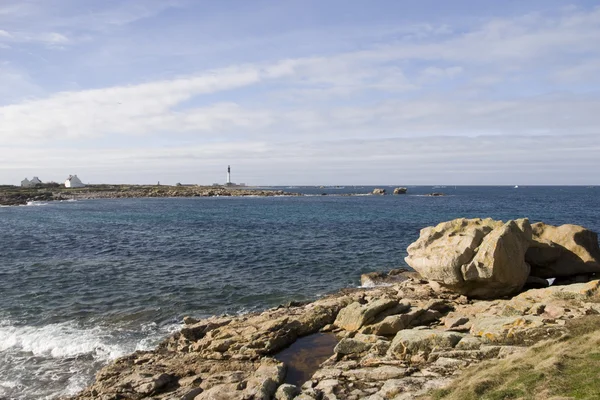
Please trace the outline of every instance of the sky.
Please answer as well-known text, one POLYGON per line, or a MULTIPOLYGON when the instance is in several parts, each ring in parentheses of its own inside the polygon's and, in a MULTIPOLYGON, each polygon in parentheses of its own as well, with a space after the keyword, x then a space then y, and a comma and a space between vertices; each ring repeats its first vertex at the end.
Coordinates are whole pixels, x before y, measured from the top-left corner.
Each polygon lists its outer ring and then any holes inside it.
POLYGON ((600 179, 600 5, 599 1, 517 0, 379 0, 371 1, 325 0, 103 0, 0 0, 0 184, 18 184, 25 177, 39 176, 41 180, 62 182, 70 174, 77 174, 85 183, 185 183, 210 184, 225 181, 227 165, 232 165, 232 181, 252 185, 548 185, 599 185, 600 179))

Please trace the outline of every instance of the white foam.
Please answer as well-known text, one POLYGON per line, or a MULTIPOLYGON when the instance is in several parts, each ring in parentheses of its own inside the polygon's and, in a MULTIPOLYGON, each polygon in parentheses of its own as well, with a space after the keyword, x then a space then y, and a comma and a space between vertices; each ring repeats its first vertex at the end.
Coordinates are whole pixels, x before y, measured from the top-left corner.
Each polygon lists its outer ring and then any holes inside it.
POLYGON ((151 350, 156 346, 158 341, 159 341, 166 336, 181 330, 184 324, 180 323, 168 325, 158 329, 158 325, 154 322, 142 325, 142 332, 153 332, 149 336, 141 340, 136 344, 135 351, 141 350, 142 351, 151 350))
POLYGON ((369 288, 384 287, 388 287, 393 285, 390 283, 379 283, 379 284, 372 282, 374 281, 369 281, 364 284, 356 287, 359 288, 363 288, 367 289, 369 288))
POLYGON ((47 203, 35 201, 28 201, 26 205, 27 206, 44 206, 49 204, 47 203))
POLYGON ((6 388, 10 388, 10 389, 18 387, 20 385, 16 382, 12 381, 0 381, 0 387, 6 388))
POLYGON ((74 396, 85 388, 88 384, 88 378, 80 374, 72 375, 68 380, 68 384, 67 385, 61 394, 64 396, 74 396))
POLYGON ((103 327, 85 328, 74 322, 59 323, 42 326, 19 325, 7 319, 0 319, 0 398, 19 398, 26 394, 27 398, 52 399, 59 397, 75 395, 89 384, 97 367, 119 357, 137 350, 149 350, 155 347, 167 334, 175 332, 182 327, 181 323, 162 326, 152 322, 143 325, 137 330, 123 330, 117 327, 109 330, 103 327), (21 369, 21 365, 29 365, 34 360, 32 370, 27 367, 21 369), (35 380, 38 385, 23 384, 35 380))
POLYGON ((109 343, 109 338, 100 328, 82 329, 77 327, 70 323, 54 324, 39 327, 29 326, 22 326, 0 325, 0 352, 13 349, 32 353, 37 356, 50 356, 56 358, 71 357, 86 354, 93 354, 97 359, 107 360, 116 358, 125 354, 125 350, 118 345, 109 343))

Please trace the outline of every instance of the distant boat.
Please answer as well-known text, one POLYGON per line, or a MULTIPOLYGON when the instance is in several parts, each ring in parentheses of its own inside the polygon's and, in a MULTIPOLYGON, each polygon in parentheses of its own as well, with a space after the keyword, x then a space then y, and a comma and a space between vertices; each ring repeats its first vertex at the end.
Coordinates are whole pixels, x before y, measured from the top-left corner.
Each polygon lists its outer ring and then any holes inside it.
POLYGON ((517 185, 514 186, 515 189, 520 187, 517 185))

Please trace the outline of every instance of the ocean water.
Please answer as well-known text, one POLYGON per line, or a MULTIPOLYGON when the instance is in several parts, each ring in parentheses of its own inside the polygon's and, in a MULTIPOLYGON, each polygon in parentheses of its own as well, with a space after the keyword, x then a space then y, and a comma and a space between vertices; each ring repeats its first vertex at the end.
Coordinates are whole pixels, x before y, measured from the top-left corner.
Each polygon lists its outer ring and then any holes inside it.
POLYGON ((178 328, 184 315, 203 316, 259 310, 294 300, 309 300, 345 287, 358 286, 361 273, 405 266, 406 247, 417 238, 421 228, 458 217, 491 217, 504 220, 524 217, 553 224, 576 223, 600 232, 600 187, 430 187, 410 187, 407 196, 342 196, 346 193, 369 193, 373 187, 317 188, 298 187, 285 189, 305 193, 306 197, 194 198, 125 199, 64 202, 0 208, 0 399, 50 399, 77 392, 90 382, 96 371, 110 360, 138 349, 147 349, 178 328), (424 197, 424 193, 445 192, 445 197, 424 197))

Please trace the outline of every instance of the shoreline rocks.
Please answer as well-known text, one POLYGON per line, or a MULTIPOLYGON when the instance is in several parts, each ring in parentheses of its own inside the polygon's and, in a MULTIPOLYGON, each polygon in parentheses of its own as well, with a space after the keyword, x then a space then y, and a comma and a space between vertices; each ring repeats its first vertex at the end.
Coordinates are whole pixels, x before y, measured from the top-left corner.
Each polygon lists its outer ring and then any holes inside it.
POLYGON ((435 291, 428 280, 409 278, 392 286, 346 290, 305 305, 276 308, 253 314, 213 317, 201 320, 187 319, 189 323, 179 332, 166 339, 154 351, 139 351, 119 359, 101 370, 92 385, 72 399, 221 399, 349 399, 376 398, 411 399, 432 389, 447 385, 462 369, 485 360, 502 358, 526 350, 528 346, 541 340, 567 334, 565 321, 600 313, 600 281, 530 290, 508 299, 486 300, 471 300, 445 289, 435 291), (339 338, 331 356, 316 369, 309 380, 298 386, 286 383, 286 365, 275 358, 280 351, 302 337, 320 331, 331 331, 339 338))
POLYGON ((579 264, 573 269, 582 282, 521 291, 522 283, 530 276, 525 254, 535 240, 561 250, 545 254, 536 249, 535 259, 557 264, 566 250, 576 254, 592 268, 598 243, 589 243, 594 235, 578 228, 557 228, 559 232, 583 232, 584 240, 572 240, 570 234, 546 236, 534 223, 534 229, 527 219, 504 222, 488 219, 467 220, 461 219, 423 229, 419 240, 409 247, 409 259, 423 271, 421 276, 408 272, 366 274, 369 279, 403 276, 401 280, 388 280, 385 286, 347 289, 307 304, 292 303, 262 312, 236 316, 223 315, 202 319, 187 317, 183 328, 163 341, 155 350, 137 352, 118 359, 98 372, 95 382, 72 399, 184 399, 188 400, 231 399, 294 399, 298 400, 337 399, 388 399, 405 400, 418 398, 431 390, 446 386, 466 368, 486 360, 500 359, 524 353, 528 347, 544 340, 569 337, 569 322, 600 313, 600 280, 580 273, 579 264), (329 357, 314 370, 304 371, 310 379, 297 385, 286 382, 286 364, 277 359, 278 354, 301 338, 320 332, 336 335, 337 342, 329 357))
POLYGON ((242 188, 235 188, 212 186, 153 186, 131 185, 90 185, 83 188, 72 189, 60 188, 54 188, 50 191, 46 189, 12 187, 8 189, 4 188, 0 191, 0 205, 14 206, 25 205, 31 201, 89 200, 95 199, 142 198, 169 197, 231 197, 254 196, 266 197, 275 196, 302 196, 297 193, 286 192, 282 190, 269 190, 242 188))

